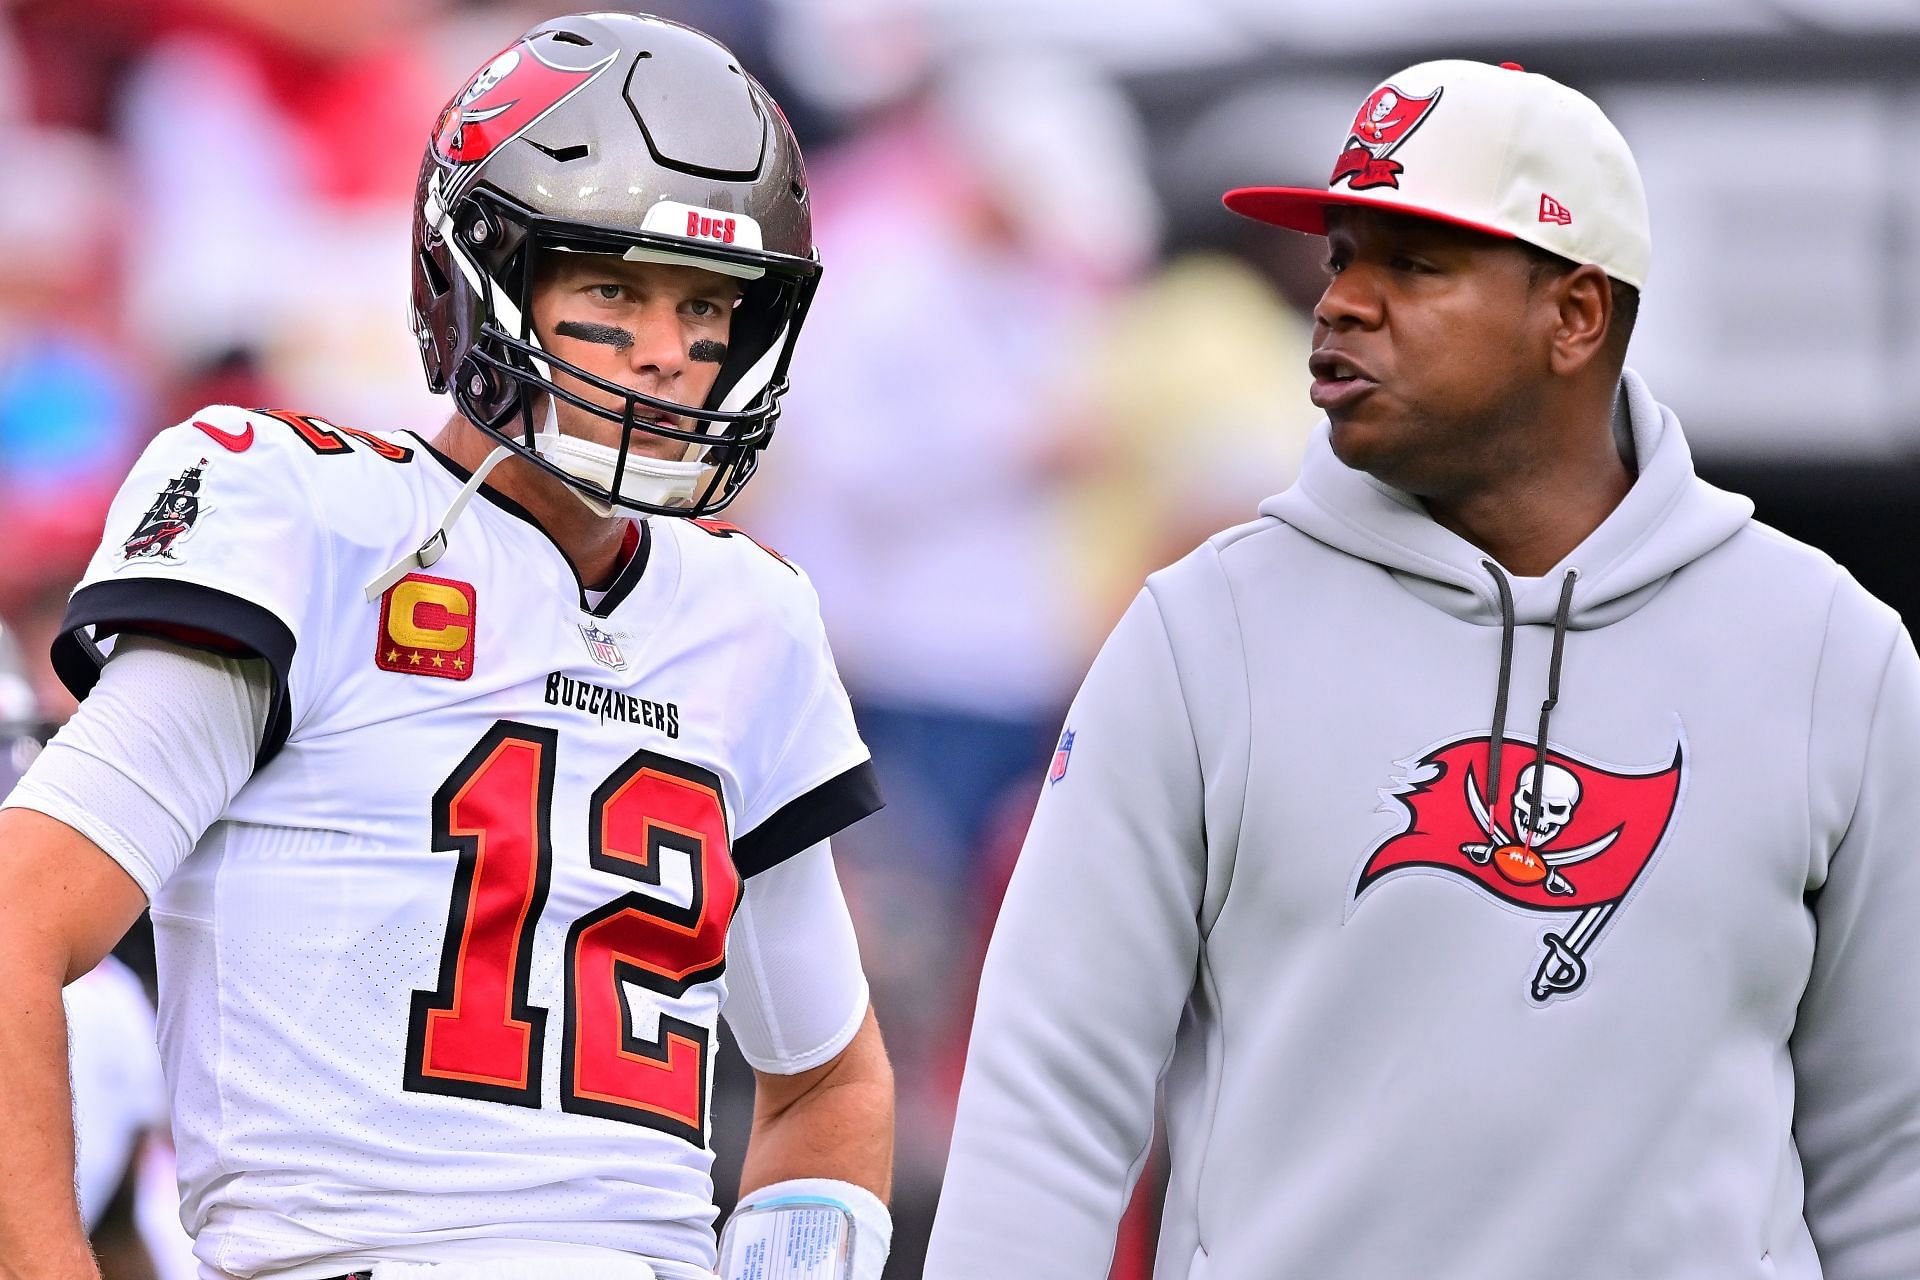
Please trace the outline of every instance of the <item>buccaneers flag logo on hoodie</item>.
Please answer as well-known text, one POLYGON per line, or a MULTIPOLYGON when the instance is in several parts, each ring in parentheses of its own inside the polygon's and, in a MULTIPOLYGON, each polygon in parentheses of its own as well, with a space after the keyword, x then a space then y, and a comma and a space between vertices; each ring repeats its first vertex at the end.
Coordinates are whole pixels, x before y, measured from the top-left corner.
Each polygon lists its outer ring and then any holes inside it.
POLYGON ((1648 864, 1670 827, 1680 790, 1683 764, 1679 744, 1667 766, 1641 773, 1621 772, 1551 750, 1540 760, 1534 743, 1503 738, 1498 782, 1490 785, 1491 739, 1485 734, 1444 744, 1414 762, 1391 795, 1408 812, 1408 827, 1384 840, 1367 859, 1354 891, 1356 901, 1374 883, 1397 872, 1418 869, 1456 874, 1509 905, 1564 918, 1542 937, 1544 953, 1530 990, 1541 1004, 1580 988, 1588 975, 1585 955, 1648 864))

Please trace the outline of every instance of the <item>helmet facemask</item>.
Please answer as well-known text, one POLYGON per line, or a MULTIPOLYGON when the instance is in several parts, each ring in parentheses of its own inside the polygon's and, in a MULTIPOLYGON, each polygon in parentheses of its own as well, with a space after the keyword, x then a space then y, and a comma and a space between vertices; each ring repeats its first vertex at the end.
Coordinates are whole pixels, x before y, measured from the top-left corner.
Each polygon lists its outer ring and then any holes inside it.
POLYGON ((449 380, 459 409, 481 430, 564 482, 595 510, 690 516, 708 515, 727 506, 752 475, 777 419, 793 348, 819 273, 815 261, 741 247, 690 242, 682 237, 557 220, 530 212, 488 189, 457 199, 451 212, 440 204, 436 174, 423 208, 435 238, 433 258, 452 268, 442 281, 470 327, 466 356, 449 380), (742 282, 742 295, 732 314, 728 352, 705 404, 688 405, 632 390, 551 354, 532 330, 533 292, 543 256, 566 251, 690 265, 733 276, 742 282), (618 447, 560 434, 556 425, 558 401, 620 427, 618 447), (682 462, 662 461, 632 447, 649 436, 683 445, 682 462), (600 404, 555 380, 555 370, 609 398, 600 404), (673 414, 683 425, 655 422, 649 414, 673 414))

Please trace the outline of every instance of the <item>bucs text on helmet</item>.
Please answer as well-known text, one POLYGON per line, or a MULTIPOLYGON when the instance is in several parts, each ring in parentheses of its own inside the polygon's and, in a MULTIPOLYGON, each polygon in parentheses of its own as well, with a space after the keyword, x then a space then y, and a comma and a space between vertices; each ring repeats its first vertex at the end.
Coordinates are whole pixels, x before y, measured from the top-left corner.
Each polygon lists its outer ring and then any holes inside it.
POLYGON ((781 110, 725 47, 689 27, 639 14, 582 14, 542 23, 482 68, 444 110, 425 155, 414 203, 411 316, 430 388, 451 391, 461 411, 482 430, 569 485, 597 509, 698 516, 724 508, 750 478, 774 430, 788 364, 818 277, 802 156, 781 110), (541 255, 561 252, 606 253, 637 261, 689 264, 732 276, 742 284, 725 360, 706 405, 681 405, 612 383, 548 354, 531 328, 532 288, 541 255), (564 436, 535 416, 541 392, 621 426, 618 449, 564 436), (634 453, 630 446, 648 434, 682 443, 682 460, 664 461, 634 453), (554 383, 554 368, 610 397, 611 408, 554 383), (680 427, 655 420, 678 415, 680 427))

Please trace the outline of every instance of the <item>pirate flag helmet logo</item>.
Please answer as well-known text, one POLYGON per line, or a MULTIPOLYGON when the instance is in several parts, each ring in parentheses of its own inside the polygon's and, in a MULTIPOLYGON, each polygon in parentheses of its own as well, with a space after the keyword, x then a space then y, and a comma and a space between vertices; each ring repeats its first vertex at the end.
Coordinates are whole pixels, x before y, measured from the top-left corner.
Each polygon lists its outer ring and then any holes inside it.
POLYGON ((1500 775, 1497 795, 1488 793, 1490 737, 1483 735, 1447 742, 1411 763, 1390 797, 1407 812, 1407 826, 1384 839, 1366 859, 1353 893, 1356 903, 1374 884, 1397 873, 1415 869, 1455 874, 1510 906, 1547 915, 1556 922, 1541 938, 1544 951, 1531 986, 1531 997, 1541 1005, 1579 989, 1588 977, 1586 954, 1646 868, 1671 826, 1681 788, 1683 761, 1678 743, 1668 764, 1645 772, 1618 771, 1551 750, 1540 755, 1532 745, 1507 737, 1502 746, 1520 749, 1529 762, 1516 773, 1500 775))
POLYGON ((1329 180, 1330 187, 1345 180, 1354 191, 1383 186, 1398 188, 1403 165, 1389 158, 1424 121, 1442 97, 1443 89, 1438 87, 1424 98, 1410 95, 1388 83, 1370 95, 1357 112, 1346 143, 1329 180))
POLYGON ((485 66, 443 112, 435 132, 434 150, 442 159, 462 166, 477 163, 538 121, 593 80, 615 60, 612 53, 586 68, 565 68, 547 62, 531 38, 504 51, 485 66))

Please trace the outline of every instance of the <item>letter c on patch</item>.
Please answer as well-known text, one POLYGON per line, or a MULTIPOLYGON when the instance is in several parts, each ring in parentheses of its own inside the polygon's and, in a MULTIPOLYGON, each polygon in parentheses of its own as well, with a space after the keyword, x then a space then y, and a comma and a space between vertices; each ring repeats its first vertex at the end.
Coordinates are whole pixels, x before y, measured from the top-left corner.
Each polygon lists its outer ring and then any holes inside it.
POLYGON ((388 616, 388 631, 395 642, 414 649, 445 652, 461 651, 467 647, 470 630, 464 623, 472 619, 467 598, 456 586, 408 578, 394 588, 388 616))

